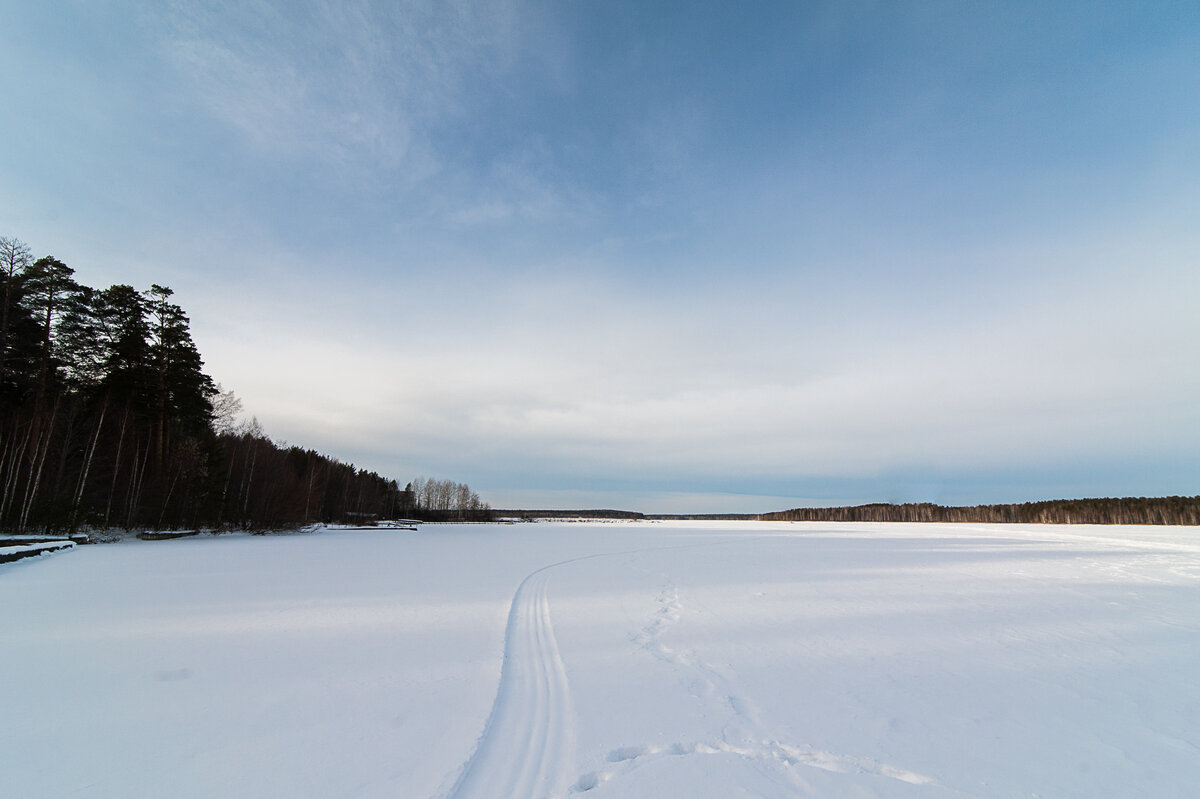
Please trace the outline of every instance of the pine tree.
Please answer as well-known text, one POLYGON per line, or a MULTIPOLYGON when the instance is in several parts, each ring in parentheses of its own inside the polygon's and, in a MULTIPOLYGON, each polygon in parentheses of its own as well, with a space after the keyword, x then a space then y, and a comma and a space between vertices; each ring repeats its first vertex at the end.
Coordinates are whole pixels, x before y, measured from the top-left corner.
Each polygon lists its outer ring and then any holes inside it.
POLYGON ((39 404, 50 394, 56 393, 59 388, 59 364, 55 351, 55 326, 77 300, 80 288, 73 278, 74 270, 50 255, 36 260, 28 271, 25 283, 26 293, 25 300, 41 329, 40 342, 40 353, 37 382, 37 400, 39 404))

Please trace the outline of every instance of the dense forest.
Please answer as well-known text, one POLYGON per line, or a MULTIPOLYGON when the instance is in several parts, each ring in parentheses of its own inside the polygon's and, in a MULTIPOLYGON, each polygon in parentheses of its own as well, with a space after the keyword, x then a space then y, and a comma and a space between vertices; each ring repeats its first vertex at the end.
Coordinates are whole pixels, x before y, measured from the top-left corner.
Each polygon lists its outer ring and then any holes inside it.
POLYGON ((927 503, 905 504, 873 504, 849 507, 821 508, 800 508, 761 515, 761 519, 771 521, 829 521, 1015 523, 1086 524, 1145 524, 1200 525, 1200 497, 1172 497, 1158 498, 1113 498, 1047 501, 1018 504, 984 505, 964 507, 948 507, 927 503))
POLYGON ((316 522, 367 522, 386 518, 489 519, 490 510, 469 487, 449 481, 418 479, 401 488, 397 482, 313 451, 272 441, 256 422, 238 423, 239 402, 232 392, 223 392, 205 372, 184 310, 173 302, 171 289, 155 284, 143 292, 124 284, 97 290, 76 282, 73 269, 51 255, 34 260, 28 246, 16 239, 0 236, 0 531, 51 532, 120 528, 280 528, 316 522))

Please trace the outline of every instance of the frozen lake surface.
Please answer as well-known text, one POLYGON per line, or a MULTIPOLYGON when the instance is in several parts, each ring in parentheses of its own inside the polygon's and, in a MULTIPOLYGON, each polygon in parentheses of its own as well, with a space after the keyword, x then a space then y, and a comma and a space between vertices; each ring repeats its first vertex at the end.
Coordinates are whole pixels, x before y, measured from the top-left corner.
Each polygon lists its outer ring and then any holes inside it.
POLYGON ((1193 528, 777 523, 541 523, 525 525, 429 525, 417 533, 367 531, 267 537, 227 536, 84 547, 48 558, 0 566, 0 772, 5 797, 445 797, 449 799, 788 797, 1195 797, 1200 779, 1200 530, 1193 528))

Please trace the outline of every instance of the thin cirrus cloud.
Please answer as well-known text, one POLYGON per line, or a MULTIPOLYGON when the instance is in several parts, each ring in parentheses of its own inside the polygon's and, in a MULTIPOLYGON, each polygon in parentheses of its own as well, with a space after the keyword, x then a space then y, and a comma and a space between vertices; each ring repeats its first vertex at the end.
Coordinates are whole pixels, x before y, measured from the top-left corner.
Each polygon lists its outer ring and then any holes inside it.
POLYGON ((343 163, 359 154, 387 167, 406 163, 414 131, 445 113, 451 113, 464 70, 478 66, 498 44, 500 13, 485 14, 483 6, 460 16, 436 13, 434 4, 412 3, 400 5, 353 2, 304 4, 294 7, 265 3, 177 3, 157 19, 159 52, 200 106, 235 129, 258 150, 288 153, 343 163))

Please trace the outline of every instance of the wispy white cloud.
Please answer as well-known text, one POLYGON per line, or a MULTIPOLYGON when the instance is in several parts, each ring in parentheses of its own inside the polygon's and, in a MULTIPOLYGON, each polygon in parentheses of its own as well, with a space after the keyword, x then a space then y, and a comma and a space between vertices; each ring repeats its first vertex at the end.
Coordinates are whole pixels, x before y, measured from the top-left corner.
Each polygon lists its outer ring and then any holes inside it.
POLYGON ((502 65, 511 35, 511 15, 505 4, 420 2, 378 3, 361 0, 296 4, 261 1, 219 4, 178 1, 160 15, 162 53, 197 99, 213 116, 237 130, 258 153, 335 160, 365 159, 378 168, 411 167, 413 158, 431 158, 430 125, 447 116, 464 113, 463 85, 472 72, 502 65))

